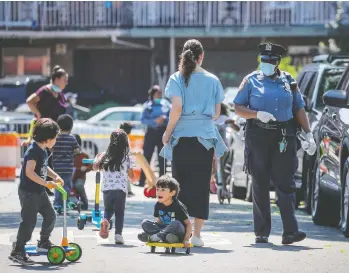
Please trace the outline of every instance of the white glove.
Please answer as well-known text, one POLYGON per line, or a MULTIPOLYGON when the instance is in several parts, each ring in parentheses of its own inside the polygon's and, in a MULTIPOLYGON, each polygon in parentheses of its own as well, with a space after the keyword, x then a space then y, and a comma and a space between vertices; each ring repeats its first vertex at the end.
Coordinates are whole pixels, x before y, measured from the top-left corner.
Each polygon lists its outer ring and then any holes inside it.
POLYGON ((301 142, 302 148, 305 152, 306 152, 311 156, 315 154, 316 150, 316 144, 312 133, 311 132, 306 135, 306 140, 301 142))
POLYGON ((264 123, 268 123, 270 120, 275 121, 276 121, 275 117, 271 114, 267 112, 262 111, 258 111, 257 114, 257 119, 258 119, 264 123))

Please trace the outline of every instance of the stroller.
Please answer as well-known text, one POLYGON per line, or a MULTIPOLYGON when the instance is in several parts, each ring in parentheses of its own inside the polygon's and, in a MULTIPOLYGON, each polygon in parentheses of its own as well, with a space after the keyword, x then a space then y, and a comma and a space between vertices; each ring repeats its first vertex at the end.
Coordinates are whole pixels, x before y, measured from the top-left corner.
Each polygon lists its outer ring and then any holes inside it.
MULTIPOLYGON (((230 192, 228 188, 227 181, 230 181, 230 177, 233 163, 234 155, 234 151, 231 144, 229 150, 219 159, 214 159, 213 173, 215 173, 215 181, 217 192, 218 199, 220 204, 223 204, 225 199, 227 200, 230 205, 231 197, 230 192)), ((226 130, 226 126, 217 125, 218 130, 223 139, 225 139, 226 130)))

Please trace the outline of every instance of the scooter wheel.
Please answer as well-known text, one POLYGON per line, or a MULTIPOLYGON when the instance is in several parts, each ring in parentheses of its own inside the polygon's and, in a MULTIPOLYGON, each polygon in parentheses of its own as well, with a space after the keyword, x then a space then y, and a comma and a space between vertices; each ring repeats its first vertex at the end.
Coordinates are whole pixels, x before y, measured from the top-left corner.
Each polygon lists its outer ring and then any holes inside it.
POLYGON ((79 218, 78 218, 77 222, 77 226, 79 230, 83 230, 85 225, 85 221, 83 219, 79 218))
POLYGON ((62 247, 58 246, 53 246, 48 250, 47 257, 47 258, 50 263, 54 265, 58 265, 63 263, 66 257, 65 251, 62 247))
POLYGON ((80 246, 78 244, 74 243, 69 243, 69 247, 74 248, 76 249, 66 253, 66 259, 71 262, 75 262, 79 260, 81 258, 82 254, 82 250, 80 246))
POLYGON ((109 220, 109 230, 111 230, 113 226, 113 221, 111 220, 109 220))
POLYGON ((155 246, 151 246, 151 253, 155 253, 156 247, 155 246))

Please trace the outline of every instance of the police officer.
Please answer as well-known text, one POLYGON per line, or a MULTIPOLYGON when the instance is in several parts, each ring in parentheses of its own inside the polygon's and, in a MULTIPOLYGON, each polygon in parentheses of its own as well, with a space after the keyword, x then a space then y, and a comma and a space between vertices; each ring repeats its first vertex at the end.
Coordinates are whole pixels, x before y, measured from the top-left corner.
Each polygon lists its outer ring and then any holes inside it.
POLYGON ((257 243, 267 243, 271 228, 270 201, 269 196, 270 180, 274 183, 276 192, 278 196, 278 205, 280 210, 283 226, 282 244, 290 244, 304 240, 307 235, 298 229, 298 225, 294 211, 295 193, 296 189, 294 175, 298 167, 296 134, 299 124, 306 133, 306 140, 303 146, 308 154, 315 154, 316 147, 304 108, 304 102, 296 82, 291 75, 278 69, 282 56, 286 51, 282 46, 269 43, 259 45, 261 61, 260 66, 260 71, 256 71, 246 76, 240 85, 238 94, 234 100, 236 113, 247 120, 245 144, 245 168, 252 177, 254 228, 257 243))
MULTIPOLYGON (((167 124, 169 119, 169 114, 171 107, 171 105, 168 100, 162 98, 162 91, 159 85, 154 85, 148 92, 149 96, 149 100, 143 105, 144 107, 141 119, 141 122, 147 126, 147 131, 144 138, 144 142, 143 151, 144 155, 148 162, 150 162, 155 148, 156 146, 159 154, 163 146, 162 137, 166 129, 167 124)), ((163 157, 158 157, 159 162, 160 176, 165 173, 164 165, 165 163, 163 157)), ((143 171, 142 171, 139 183, 139 186, 144 186, 145 182, 145 175, 143 171)))

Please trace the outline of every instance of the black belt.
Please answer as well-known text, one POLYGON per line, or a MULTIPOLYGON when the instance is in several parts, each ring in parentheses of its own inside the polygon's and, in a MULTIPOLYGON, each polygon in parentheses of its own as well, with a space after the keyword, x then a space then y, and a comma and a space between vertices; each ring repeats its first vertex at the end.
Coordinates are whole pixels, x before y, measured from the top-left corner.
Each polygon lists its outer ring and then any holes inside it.
POLYGON ((262 121, 255 119, 250 120, 250 122, 254 125, 256 125, 261 128, 271 130, 275 130, 279 129, 284 128, 288 125, 293 124, 293 119, 283 122, 273 121, 267 122, 269 123, 263 123, 262 121))

